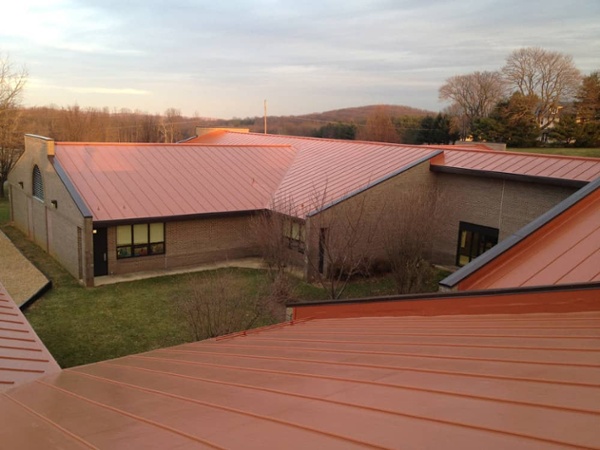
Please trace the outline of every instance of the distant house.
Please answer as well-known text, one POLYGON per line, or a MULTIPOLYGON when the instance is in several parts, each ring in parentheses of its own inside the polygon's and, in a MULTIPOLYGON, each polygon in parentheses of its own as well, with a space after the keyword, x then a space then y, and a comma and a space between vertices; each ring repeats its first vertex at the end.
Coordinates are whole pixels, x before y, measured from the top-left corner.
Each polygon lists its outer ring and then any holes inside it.
MULTIPOLYGON (((176 144, 68 143, 27 135, 25 151, 8 179, 12 221, 83 283, 92 287, 96 276, 186 267, 208 262, 261 255, 256 240, 248 231, 254 215, 270 210, 290 218, 290 251, 306 270, 326 270, 320 242, 329 231, 323 219, 353 210, 358 203, 364 206, 366 222, 382 222, 381 212, 407 207, 395 201, 399 196, 417 199, 422 189, 442 192, 447 213, 431 231, 431 257, 435 263, 463 266, 600 176, 600 159, 524 154, 492 150, 442 146, 417 146, 268 135, 213 129, 206 132, 198 128, 198 137, 176 144)), ((382 254, 383 240, 377 238, 367 245, 373 253, 382 254)))

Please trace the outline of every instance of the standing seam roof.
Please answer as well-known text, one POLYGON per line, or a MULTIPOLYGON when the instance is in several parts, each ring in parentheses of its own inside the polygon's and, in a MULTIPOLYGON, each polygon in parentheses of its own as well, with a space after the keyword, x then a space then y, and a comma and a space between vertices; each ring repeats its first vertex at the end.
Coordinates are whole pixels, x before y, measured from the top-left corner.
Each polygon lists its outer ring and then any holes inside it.
POLYGON ((288 145, 231 146, 182 144, 103 144, 57 143, 55 156, 93 215, 94 221, 113 221, 133 219, 142 219, 264 209, 292 161, 296 151, 288 145))
POLYGON ((8 293, 0 282, 0 393, 18 385, 60 370, 60 368, 48 351, 8 293))
POLYGON ((409 317, 384 317, 315 320, 218 340, 203 341, 70 369, 14 389, 0 399, 0 415, 9 425, 1 430, 4 443, 27 435, 29 445, 42 449, 52 439, 74 448, 193 448, 200 445, 212 448, 262 448, 278 446, 289 448, 398 448, 531 449, 598 448, 600 441, 596 426, 600 412, 600 360, 600 314, 594 313, 409 317))

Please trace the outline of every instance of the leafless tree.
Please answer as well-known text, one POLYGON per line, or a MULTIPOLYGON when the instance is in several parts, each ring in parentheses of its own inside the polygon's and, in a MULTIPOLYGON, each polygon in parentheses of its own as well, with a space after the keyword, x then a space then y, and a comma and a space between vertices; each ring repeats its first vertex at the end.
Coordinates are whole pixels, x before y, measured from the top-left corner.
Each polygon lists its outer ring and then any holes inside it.
POLYGON ((309 272, 309 277, 315 280, 327 293, 331 299, 337 299, 341 297, 351 279, 357 275, 368 273, 375 255, 374 248, 377 238, 377 230, 380 223, 379 216, 381 212, 379 204, 369 203, 369 194, 365 192, 353 197, 330 208, 326 208, 327 190, 314 195, 313 204, 317 206, 308 221, 308 231, 310 239, 306 246, 306 256, 309 272))
POLYGON ((179 316, 186 322, 194 339, 198 340, 215 337, 252 328, 258 325, 273 323, 274 306, 269 295, 264 293, 249 293, 243 281, 227 272, 213 272, 191 278, 186 287, 186 291, 174 300, 179 316))
POLYGON ((506 63, 501 72, 509 86, 526 97, 537 97, 538 101, 535 110, 536 120, 541 130, 548 128, 555 122, 560 102, 569 100, 575 95, 580 84, 581 78, 581 73, 575 66, 571 56, 558 52, 548 51, 538 47, 516 49, 507 58, 506 63))
POLYGON ((450 202, 445 199, 445 195, 434 188, 422 188, 417 190, 400 194, 395 198, 393 207, 387 208, 385 221, 383 223, 381 232, 384 237, 386 253, 391 273, 398 293, 402 294, 426 292, 433 278, 434 272, 430 263, 434 236, 438 225, 447 215, 450 202))
POLYGON ((160 129, 162 136, 163 142, 168 143, 173 143, 179 141, 183 137, 180 131, 180 127, 179 126, 182 120, 181 114, 180 110, 173 108, 168 108, 165 112, 160 121, 160 129))
POLYGON ((358 139, 367 141, 380 142, 396 143, 400 142, 400 136, 397 131, 392 120, 392 118, 385 106, 379 106, 367 119, 365 126, 360 129, 357 136, 358 139))
POLYGON ((446 80, 446 82, 439 90, 439 96, 440 100, 450 100, 460 108, 460 113, 465 116, 470 127, 474 120, 487 116, 492 112, 494 107, 504 96, 506 92, 504 80, 499 72, 491 72, 487 71, 481 72, 477 71, 471 74, 454 76, 446 80))
POLYGON ((19 107, 22 95, 28 76, 27 70, 23 67, 19 69, 13 66, 7 56, 0 55, 0 198, 4 198, 4 183, 21 153, 23 149, 23 140, 18 138, 19 134, 19 126, 20 112, 19 107))

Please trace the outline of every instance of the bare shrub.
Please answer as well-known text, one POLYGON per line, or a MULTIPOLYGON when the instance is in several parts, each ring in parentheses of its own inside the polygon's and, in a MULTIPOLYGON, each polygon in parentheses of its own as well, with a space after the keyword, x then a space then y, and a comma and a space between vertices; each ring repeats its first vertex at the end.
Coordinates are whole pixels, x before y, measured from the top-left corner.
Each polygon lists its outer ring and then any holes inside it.
POLYGON ((199 340, 218 336, 249 329, 256 326, 273 323, 277 308, 272 296, 267 292, 250 292, 244 279, 237 277, 232 273, 219 271, 190 279, 186 288, 186 292, 179 298, 175 300, 177 311, 189 327, 194 339, 199 340))
POLYGON ((311 277, 325 290, 331 299, 339 299, 352 278, 359 275, 368 275, 374 255, 373 246, 376 239, 380 222, 378 218, 380 211, 369 207, 369 196, 365 193, 341 203, 328 210, 326 200, 326 189, 322 193, 314 196, 314 212, 311 217, 309 226, 311 231, 313 241, 306 248, 306 255, 311 277))
POLYGON ((445 200, 443 195, 435 189, 421 189, 421 190, 405 194, 396 199, 395 205, 386 214, 385 228, 382 232, 385 240, 385 246, 391 272, 398 294, 426 292, 434 277, 434 271, 430 263, 433 238, 437 225, 445 216, 450 203, 445 200))

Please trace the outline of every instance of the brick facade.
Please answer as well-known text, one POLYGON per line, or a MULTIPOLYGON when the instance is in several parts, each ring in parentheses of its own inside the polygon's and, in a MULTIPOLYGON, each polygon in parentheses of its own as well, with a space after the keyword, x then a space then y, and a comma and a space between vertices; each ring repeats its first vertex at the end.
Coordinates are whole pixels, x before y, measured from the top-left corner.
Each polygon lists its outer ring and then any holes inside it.
POLYGON ((576 188, 473 176, 436 173, 436 180, 439 190, 445 193, 445 198, 453 206, 447 209, 445 219, 440 221, 437 228, 432 259, 435 263, 455 265, 460 221, 499 229, 499 241, 503 240, 575 192, 576 188))
POLYGON ((258 250, 253 235, 249 233, 251 214, 242 216, 201 218, 190 220, 165 222, 165 254, 121 259, 116 258, 116 227, 109 227, 107 231, 108 249, 108 266, 109 274, 123 274, 141 271, 166 269, 170 269, 238 258, 258 256, 258 250))

